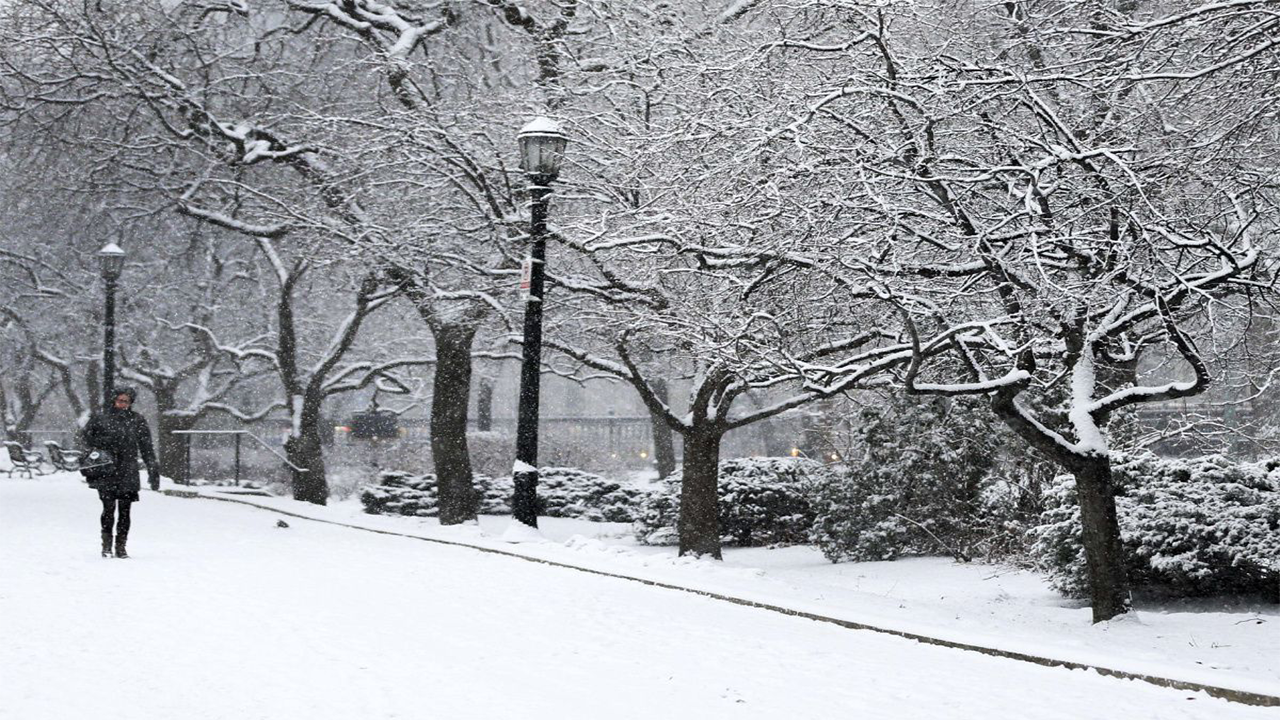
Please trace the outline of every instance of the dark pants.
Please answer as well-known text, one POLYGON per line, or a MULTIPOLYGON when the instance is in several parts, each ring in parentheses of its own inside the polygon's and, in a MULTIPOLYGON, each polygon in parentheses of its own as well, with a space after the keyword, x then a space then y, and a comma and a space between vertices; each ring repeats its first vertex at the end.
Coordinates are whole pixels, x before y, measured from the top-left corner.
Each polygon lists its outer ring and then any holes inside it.
POLYGON ((132 501, 127 499, 102 498, 103 510, 101 517, 101 528, 104 546, 109 543, 114 531, 115 542, 117 546, 124 546, 130 527, 130 512, 132 501), (118 522, 116 521, 117 507, 118 509, 118 522))

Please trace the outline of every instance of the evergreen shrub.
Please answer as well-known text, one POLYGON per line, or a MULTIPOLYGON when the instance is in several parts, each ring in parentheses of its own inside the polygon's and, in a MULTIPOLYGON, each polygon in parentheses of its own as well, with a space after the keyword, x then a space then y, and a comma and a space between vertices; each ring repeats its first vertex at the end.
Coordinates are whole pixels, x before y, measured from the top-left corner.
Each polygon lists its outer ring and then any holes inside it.
MULTIPOLYGON (((396 471, 385 471, 379 474, 378 484, 362 487, 360 499, 366 513, 377 514, 433 517, 438 514, 438 495, 437 476, 432 473, 417 475, 396 471)), ((474 482, 481 499, 480 513, 485 514, 510 514, 509 500, 512 485, 509 477, 499 481, 484 475, 474 475, 474 482)))
POLYGON ((600 476, 573 468, 550 467, 539 469, 538 497, 541 505, 539 514, 551 517, 560 517, 611 522, 633 522, 645 493, 639 488, 609 480, 600 476))
MULTIPOLYGON (((610 522, 632 522, 643 495, 642 490, 572 468, 540 468, 538 495, 540 504, 539 515, 610 522)), ((367 513, 424 516, 437 516, 437 480, 434 474, 414 475, 402 472, 384 472, 379 475, 378 484, 365 487, 361 493, 361 501, 367 513)), ((473 479, 481 498, 480 514, 507 515, 511 513, 510 503, 513 487, 510 476, 494 477, 476 474, 473 479)))
MULTIPOLYGON (((815 521, 811 539, 831 562, 892 560, 905 555, 944 553, 965 562, 979 555, 989 558, 1015 554, 1022 549, 1018 540, 1028 528, 1025 485, 1009 478, 1022 467, 1000 456, 1007 442, 1015 442, 978 398, 894 397, 862 411, 856 445, 847 453, 843 473, 827 475, 814 489, 815 521)), ((1038 510, 1038 496, 1031 505, 1038 510)))
MULTIPOLYGON (((1275 460, 1264 463, 1234 463, 1219 455, 1188 459, 1162 459, 1148 453, 1122 456, 1112 464, 1113 478, 1117 488, 1117 511, 1127 572, 1132 586, 1177 598, 1227 594, 1264 594, 1280 602, 1280 471, 1275 460)), ((1074 478, 1064 475, 1050 491, 1042 526, 1036 528, 1036 553, 1056 589, 1071 597, 1087 597, 1088 591, 1074 478)))
MULTIPOLYGON (((814 484, 829 471, 821 462, 799 458, 765 457, 729 459, 719 463, 718 514, 723 544, 745 546, 806 543, 814 518, 810 497, 814 484)), ((680 504, 679 480, 668 480, 647 495, 636 519, 636 536, 642 543, 653 545, 675 544, 678 538, 676 527, 680 504)))

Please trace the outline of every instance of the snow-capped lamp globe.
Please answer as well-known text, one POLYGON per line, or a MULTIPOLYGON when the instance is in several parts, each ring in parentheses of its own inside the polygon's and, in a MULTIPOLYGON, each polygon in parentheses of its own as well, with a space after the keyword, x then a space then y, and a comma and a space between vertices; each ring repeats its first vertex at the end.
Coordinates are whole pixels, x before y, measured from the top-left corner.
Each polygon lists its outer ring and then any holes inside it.
POLYGON ((125 251, 114 243, 109 243, 99 250, 98 255, 100 262, 100 272, 103 279, 110 281, 118 280, 121 274, 125 260, 125 251))
POLYGON ((546 117, 538 117, 527 123, 518 133, 518 138, 521 155, 521 168, 536 185, 545 185, 551 183, 558 177, 569 139, 556 121, 546 117))

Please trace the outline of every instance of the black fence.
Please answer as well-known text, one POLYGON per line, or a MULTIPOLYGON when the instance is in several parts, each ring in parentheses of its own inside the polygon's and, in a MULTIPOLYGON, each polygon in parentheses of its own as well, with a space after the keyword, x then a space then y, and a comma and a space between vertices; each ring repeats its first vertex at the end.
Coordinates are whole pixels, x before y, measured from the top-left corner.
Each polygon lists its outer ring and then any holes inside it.
MULTIPOLYGON (((539 464, 573 466, 588 470, 614 468, 644 469, 654 463, 653 426, 649 416, 543 416, 539 423, 539 464)), ((725 436, 721 449, 722 457, 809 454, 801 416, 786 416, 769 420, 730 432, 725 436)), ((503 462, 509 467, 514 454, 514 438, 516 431, 516 417, 494 417, 487 432, 481 433, 473 417, 471 421, 472 453, 487 454, 490 443, 510 442, 510 457, 503 462)), ((395 440, 381 439, 382 443, 430 444, 429 418, 400 418, 395 440)), ((357 436, 350 425, 335 426, 335 454, 339 454, 342 448, 371 441, 357 436)), ((683 454, 682 439, 678 433, 672 433, 676 461, 680 462, 683 454)))
POLYGON ((285 455, 282 447, 277 448, 253 432, 246 430, 187 430, 172 432, 183 441, 183 472, 178 480, 185 483, 204 482, 238 486, 247 479, 260 483, 286 482, 290 469, 294 468, 285 455))

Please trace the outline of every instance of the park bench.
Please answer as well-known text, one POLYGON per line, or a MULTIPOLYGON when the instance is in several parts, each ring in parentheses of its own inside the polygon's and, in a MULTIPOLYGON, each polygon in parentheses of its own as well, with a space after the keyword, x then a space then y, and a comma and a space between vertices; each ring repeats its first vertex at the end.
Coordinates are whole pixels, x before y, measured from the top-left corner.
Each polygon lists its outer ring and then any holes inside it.
POLYGON ((16 441, 6 441, 5 444, 11 466, 7 471, 9 478, 16 472, 26 472, 28 477, 33 477, 33 473, 42 474, 40 466, 44 458, 37 452, 28 450, 16 441))
POLYGON ((48 459, 55 469, 66 471, 75 471, 79 469, 79 463, 80 451, 63 449, 59 443, 55 441, 45 441, 45 445, 48 459))

